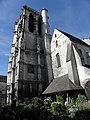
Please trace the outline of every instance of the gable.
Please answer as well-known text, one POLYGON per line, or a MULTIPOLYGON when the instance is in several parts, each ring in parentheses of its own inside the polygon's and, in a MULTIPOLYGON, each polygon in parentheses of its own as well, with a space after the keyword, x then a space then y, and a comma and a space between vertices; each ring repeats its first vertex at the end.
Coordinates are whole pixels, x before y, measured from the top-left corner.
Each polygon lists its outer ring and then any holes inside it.
POLYGON ((54 31, 51 42, 51 52, 55 51, 58 47, 60 50, 60 47, 63 47, 61 46, 66 45, 71 42, 67 36, 66 36, 62 33, 56 29, 54 29, 54 31))

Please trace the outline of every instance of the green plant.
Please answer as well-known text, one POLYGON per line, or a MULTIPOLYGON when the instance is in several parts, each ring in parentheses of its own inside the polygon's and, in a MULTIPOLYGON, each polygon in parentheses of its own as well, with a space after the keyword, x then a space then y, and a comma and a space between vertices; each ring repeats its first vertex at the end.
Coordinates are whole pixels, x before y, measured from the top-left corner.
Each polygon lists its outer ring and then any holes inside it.
POLYGON ((64 106, 64 101, 63 96, 59 96, 61 95, 57 96, 56 95, 57 102, 61 102, 64 106))
POLYGON ((65 113, 65 108, 61 102, 52 102, 51 105, 51 113, 55 115, 57 115, 65 113))
POLYGON ((51 97, 47 97, 44 101, 44 104, 45 108, 49 110, 51 105, 52 99, 51 101, 51 97))
POLYGON ((76 104, 73 98, 71 101, 71 102, 68 103, 67 108, 68 109, 76 108, 76 104))
POLYGON ((32 100, 32 104, 34 108, 40 108, 42 106, 43 102, 40 98, 36 97, 35 96, 32 100))
POLYGON ((76 101, 75 102, 76 107, 81 110, 82 108, 83 110, 87 101, 87 99, 84 95, 80 95, 80 93, 77 97, 76 101))
POLYGON ((76 102, 79 103, 83 103, 87 101, 87 98, 83 95, 79 94, 77 97, 76 102))

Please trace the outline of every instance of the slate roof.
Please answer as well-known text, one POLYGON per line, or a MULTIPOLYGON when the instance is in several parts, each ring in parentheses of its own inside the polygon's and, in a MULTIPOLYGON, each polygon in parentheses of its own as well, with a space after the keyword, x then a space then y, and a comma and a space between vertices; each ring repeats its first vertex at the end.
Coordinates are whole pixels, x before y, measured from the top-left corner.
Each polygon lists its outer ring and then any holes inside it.
POLYGON ((82 40, 69 34, 56 28, 56 29, 65 35, 70 38, 71 41, 75 43, 79 43, 88 47, 90 47, 90 45, 89 45, 82 40))
POLYGON ((82 90, 84 89, 80 86, 73 84, 71 80, 70 81, 67 74, 65 75, 64 75, 60 77, 54 79, 46 89, 42 94, 47 94, 58 93, 67 91, 76 90, 82 90))

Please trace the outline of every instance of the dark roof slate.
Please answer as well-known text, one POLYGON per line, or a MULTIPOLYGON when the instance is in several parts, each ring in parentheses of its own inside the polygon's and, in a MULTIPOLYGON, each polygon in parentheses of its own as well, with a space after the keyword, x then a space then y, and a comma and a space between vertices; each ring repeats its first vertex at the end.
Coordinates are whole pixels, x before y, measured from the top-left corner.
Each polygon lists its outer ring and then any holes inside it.
POLYGON ((42 94, 47 94, 58 93, 67 91, 76 90, 82 90, 84 89, 80 86, 73 84, 71 80, 69 80, 68 75, 67 73, 66 75, 64 75, 60 77, 54 79, 46 89, 42 94))

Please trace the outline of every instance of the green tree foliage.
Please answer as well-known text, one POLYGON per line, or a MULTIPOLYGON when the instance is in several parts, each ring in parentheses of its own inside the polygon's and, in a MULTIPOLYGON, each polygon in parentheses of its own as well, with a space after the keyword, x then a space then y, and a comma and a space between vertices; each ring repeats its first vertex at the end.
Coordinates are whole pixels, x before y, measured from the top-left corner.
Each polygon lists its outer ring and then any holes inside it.
POLYGON ((70 109, 71 108, 80 110, 87 109, 86 107, 89 107, 90 109, 90 106, 88 102, 86 97, 83 95, 79 94, 76 99, 77 100, 71 99, 73 100, 69 103, 67 108, 70 109))
POLYGON ((18 105, 14 108, 13 109, 11 105, 2 104, 4 105, 1 105, 0 103, 0 120, 89 120, 90 116, 90 103, 88 102, 87 101, 85 96, 80 95, 78 95, 77 99, 75 101, 74 100, 72 105, 73 109, 77 108, 81 108, 76 111, 74 116, 70 118, 70 114, 69 117, 66 113, 66 109, 64 105, 64 103, 62 97, 63 96, 57 96, 57 100, 56 102, 52 102, 50 98, 47 99, 46 102, 49 102, 50 107, 48 111, 47 107, 47 104, 45 104, 45 101, 43 101, 39 98, 36 97, 31 100, 33 101, 26 103, 22 103, 16 104, 18 105), (83 108, 80 106, 81 104, 83 107, 83 108), (74 106, 75 104, 75 108, 74 106))
POLYGON ((57 96, 56 95, 57 102, 61 102, 64 106, 64 101, 63 96, 59 96, 61 95, 57 96))
POLYGON ((66 110, 64 103, 63 97, 61 96, 57 96, 57 102, 52 102, 51 105, 51 113, 53 113, 55 115, 65 114, 66 110))
POLYGON ((62 106, 63 106, 61 102, 52 102, 51 105, 51 112, 55 115, 59 115, 62 111, 61 112, 62 106))
POLYGON ((34 97, 32 100, 32 104, 34 108, 39 108, 43 105, 43 101, 39 98, 38 97, 34 97))

